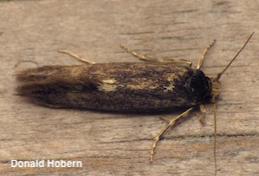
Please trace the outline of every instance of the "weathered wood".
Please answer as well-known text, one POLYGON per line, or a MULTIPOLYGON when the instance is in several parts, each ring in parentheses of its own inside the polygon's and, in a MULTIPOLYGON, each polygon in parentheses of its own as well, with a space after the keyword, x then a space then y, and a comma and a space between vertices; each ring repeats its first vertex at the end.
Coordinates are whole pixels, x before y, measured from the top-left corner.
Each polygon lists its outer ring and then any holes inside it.
POLYGON ((14 77, 15 70, 34 65, 27 63, 21 63, 17 68, 13 67, 19 62, 26 60, 35 61, 40 65, 71 64, 79 63, 56 52, 60 49, 68 49, 92 61, 99 62, 111 62, 136 61, 131 56, 120 49, 119 44, 123 44, 140 52, 160 57, 189 59, 196 63, 203 50, 213 39, 217 39, 217 44, 210 52, 205 64, 205 72, 210 75, 214 75, 221 70, 239 48, 252 31, 256 32, 255 36, 233 65, 222 78, 222 92, 217 113, 218 129, 218 159, 219 175, 240 175, 247 176, 259 174, 259 110, 258 106, 259 84, 258 76, 259 72, 258 52, 259 44, 257 44, 259 24, 255 19, 259 19, 258 4, 256 0, 225 1, 213 0, 184 1, 180 0, 169 1, 163 0, 152 1, 148 0, 117 1, 101 0, 97 1, 83 0, 71 1, 46 0, 42 1, 0 1, 0 56, 1 60, 0 89, 0 175, 36 175, 40 174, 59 175, 65 174, 74 175, 180 175, 205 176, 210 175, 214 172, 213 155, 213 117, 209 112, 206 119, 207 123, 206 127, 201 127, 196 114, 169 133, 163 141, 159 144, 154 163, 149 164, 149 154, 153 138, 165 124, 159 117, 163 116, 170 117, 176 114, 156 115, 128 115, 57 109, 50 109, 26 103, 21 97, 15 95, 15 89, 16 83, 14 77), (83 168, 10 168, 10 159, 26 160, 49 159, 83 160, 83 168))

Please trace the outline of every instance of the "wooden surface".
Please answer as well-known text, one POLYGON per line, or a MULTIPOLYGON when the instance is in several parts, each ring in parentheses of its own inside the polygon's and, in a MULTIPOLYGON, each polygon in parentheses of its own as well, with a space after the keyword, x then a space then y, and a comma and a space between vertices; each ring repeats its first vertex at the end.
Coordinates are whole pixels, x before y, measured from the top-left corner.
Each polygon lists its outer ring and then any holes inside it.
POLYGON ((28 60, 36 62, 40 65, 71 64, 79 64, 67 56, 57 53, 58 49, 68 49, 92 61, 99 62, 112 62, 135 61, 137 60, 121 50, 118 44, 124 44, 137 51, 158 57, 177 58, 184 58, 196 62, 202 51, 213 39, 217 39, 217 44, 211 51, 205 64, 205 72, 209 75, 214 75, 221 70, 240 47, 251 32, 256 31, 255 36, 231 68, 227 71, 222 80, 222 92, 217 112, 218 132, 218 175, 249 176, 259 175, 259 76, 259 3, 255 0, 242 0, 238 1, 230 0, 198 0, 192 1, 184 0, 141 0, 96 0, 43 0, 39 1, 27 0, 0 1, 0 56, 1 60, 0 69, 0 171, 1 175, 37 175, 41 174, 50 175, 112 175, 143 176, 147 175, 180 176, 205 176, 212 175, 214 171, 213 156, 213 118, 210 112, 206 117, 207 124, 204 128, 199 124, 197 115, 193 115, 190 119, 173 130, 166 137, 159 145, 154 163, 149 164, 149 155, 152 139, 166 123, 158 117, 170 117, 176 114, 156 115, 129 115, 72 110, 50 109, 27 103, 20 97, 15 95, 15 70, 27 67, 36 67, 31 63, 22 63, 15 69, 15 65, 19 62, 28 60), (83 161, 83 168, 10 168, 11 159, 24 160, 51 159, 78 160, 83 161))

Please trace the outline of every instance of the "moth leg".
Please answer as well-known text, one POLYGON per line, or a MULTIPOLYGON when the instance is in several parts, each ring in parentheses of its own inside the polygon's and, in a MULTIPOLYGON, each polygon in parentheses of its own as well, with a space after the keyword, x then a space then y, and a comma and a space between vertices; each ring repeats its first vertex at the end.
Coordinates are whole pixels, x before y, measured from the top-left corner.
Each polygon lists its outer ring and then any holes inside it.
POLYGON ((122 45, 119 46, 128 53, 132 55, 140 60, 147 62, 161 62, 166 63, 166 62, 170 63, 181 64, 191 66, 192 64, 193 63, 187 60, 181 59, 177 60, 173 59, 171 59, 156 58, 146 55, 138 53, 122 45))
POLYGON ((202 127, 203 125, 203 128, 206 124, 206 120, 205 122, 206 117, 205 113, 201 112, 200 116, 199 117, 199 121, 202 127))
POLYGON ((188 60, 184 59, 176 59, 178 60, 174 59, 163 58, 163 59, 158 60, 161 62, 166 62, 173 63, 177 64, 186 65, 190 67, 192 66, 192 62, 188 60))
POLYGON ((39 67, 38 63, 34 61, 30 60, 24 60, 17 62, 14 66, 14 68, 16 68, 22 64, 23 63, 27 63, 25 62, 29 63, 32 63, 36 65, 38 67, 39 67))
POLYGON ((95 62, 88 61, 85 59, 81 57, 76 54, 66 50, 60 50, 57 52, 68 55, 81 62, 85 64, 95 64, 95 62))
POLYGON ((200 69, 201 68, 204 62, 205 58, 205 57, 207 54, 209 50, 209 49, 213 47, 216 41, 217 40, 213 40, 213 41, 208 47, 204 49, 202 56, 198 59, 197 67, 195 68, 200 69))
POLYGON ((156 61, 156 59, 146 55, 138 53, 132 50, 131 50, 125 46, 121 45, 120 46, 121 48, 128 53, 132 55, 140 60, 148 62, 152 62, 156 61))
POLYGON ((206 119, 206 114, 207 110, 205 106, 206 105, 200 105, 200 112, 199 121, 202 126, 205 126, 206 122, 205 119, 206 121, 205 117, 206 119))
POLYGON ((179 115, 175 118, 171 119, 165 128, 163 128, 160 132, 154 139, 154 140, 151 151, 150 160, 152 163, 153 159, 155 153, 155 150, 157 146, 159 141, 160 141, 162 137, 168 130, 169 129, 175 125, 179 120, 187 116, 194 108, 192 107, 188 109, 179 115))

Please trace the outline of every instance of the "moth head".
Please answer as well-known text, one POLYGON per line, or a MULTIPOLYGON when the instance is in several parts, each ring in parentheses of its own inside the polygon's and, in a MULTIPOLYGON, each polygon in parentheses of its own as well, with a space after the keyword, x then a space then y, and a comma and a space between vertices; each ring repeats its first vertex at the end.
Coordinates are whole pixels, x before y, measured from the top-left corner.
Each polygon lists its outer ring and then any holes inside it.
POLYGON ((212 83, 210 78, 206 77, 204 73, 200 70, 195 70, 185 83, 185 87, 186 87, 190 97, 192 97, 197 101, 200 103, 205 103, 210 102, 212 95, 211 96, 212 83))

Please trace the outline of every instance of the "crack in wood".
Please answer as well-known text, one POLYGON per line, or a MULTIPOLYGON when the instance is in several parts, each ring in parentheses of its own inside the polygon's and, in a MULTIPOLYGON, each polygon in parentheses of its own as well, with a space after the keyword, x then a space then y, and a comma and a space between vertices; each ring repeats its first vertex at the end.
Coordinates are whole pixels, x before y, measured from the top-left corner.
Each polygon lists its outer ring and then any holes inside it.
MULTIPOLYGON (((214 134, 211 134, 207 135, 181 135, 169 137, 165 137, 161 139, 171 140, 182 139, 195 139, 210 138, 214 137, 214 134)), ((259 137, 259 133, 246 133, 230 134, 220 133, 218 134, 217 135, 218 139, 221 138, 225 137, 230 138, 247 137, 259 137)), ((132 142, 147 141, 153 140, 154 139, 142 138, 141 139, 125 140, 114 141, 108 142, 100 142, 100 144, 104 144, 121 143, 128 143, 132 142)))

